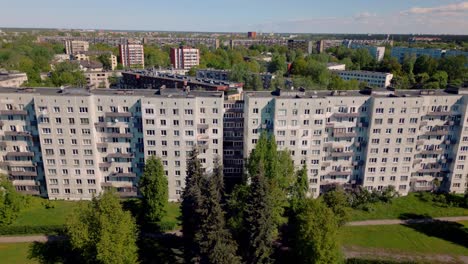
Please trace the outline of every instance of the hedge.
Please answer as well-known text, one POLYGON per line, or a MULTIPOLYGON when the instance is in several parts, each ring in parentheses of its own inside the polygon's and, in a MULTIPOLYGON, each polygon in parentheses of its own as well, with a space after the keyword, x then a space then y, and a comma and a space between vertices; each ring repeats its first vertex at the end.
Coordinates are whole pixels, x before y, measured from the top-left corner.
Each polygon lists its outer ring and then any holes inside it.
POLYGON ((38 234, 44 234, 48 235, 57 234, 63 234, 65 231, 65 226, 63 225, 48 225, 44 226, 0 226, 0 235, 17 235, 38 234))

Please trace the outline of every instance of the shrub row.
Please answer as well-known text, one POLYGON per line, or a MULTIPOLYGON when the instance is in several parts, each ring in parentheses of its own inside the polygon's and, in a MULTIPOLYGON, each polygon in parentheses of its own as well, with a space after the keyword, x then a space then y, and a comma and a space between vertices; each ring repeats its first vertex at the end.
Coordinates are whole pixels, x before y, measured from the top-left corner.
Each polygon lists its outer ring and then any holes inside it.
POLYGON ((0 226, 0 235, 17 235, 38 234, 45 234, 49 235, 56 234, 63 234, 65 230, 65 226, 63 225, 48 225, 44 226, 0 226))
POLYGON ((178 225, 177 222, 173 221, 164 221, 159 224, 159 228, 161 232, 165 232, 172 231, 176 229, 178 225))

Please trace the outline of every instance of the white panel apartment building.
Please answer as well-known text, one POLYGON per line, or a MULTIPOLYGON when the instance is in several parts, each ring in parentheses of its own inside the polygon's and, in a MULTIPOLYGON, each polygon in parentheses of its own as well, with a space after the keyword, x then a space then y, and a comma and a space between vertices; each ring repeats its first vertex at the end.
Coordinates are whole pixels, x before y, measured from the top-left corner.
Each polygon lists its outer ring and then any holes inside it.
POLYGON ((381 88, 385 88, 390 86, 393 78, 393 74, 389 73, 375 72, 368 71, 348 70, 332 70, 332 73, 336 74, 345 80, 356 80, 360 82, 365 82, 368 86, 381 88))
POLYGON ((368 189, 380 190, 392 184, 402 195, 412 191, 432 189, 434 179, 443 180, 442 189, 463 194, 467 188, 468 166, 467 158, 468 152, 468 91, 462 89, 447 91, 388 90, 332 92, 328 91, 306 92, 297 91, 263 92, 246 92, 243 101, 226 101, 221 92, 182 92, 174 89, 154 90, 117 90, 101 89, 95 90, 38 88, 34 89, 0 88, 0 172, 8 175, 18 190, 27 193, 41 195, 54 199, 88 199, 108 187, 115 187, 121 196, 137 196, 137 181, 141 175, 145 160, 153 154, 161 158, 169 181, 169 196, 172 201, 179 199, 185 183, 187 157, 195 145, 199 148, 201 160, 208 173, 212 170, 215 159, 224 160, 227 179, 231 180, 242 175, 243 158, 247 158, 263 131, 274 133, 279 148, 289 150, 297 168, 307 164, 311 193, 316 196, 334 184, 340 184, 348 187, 360 185, 368 189))

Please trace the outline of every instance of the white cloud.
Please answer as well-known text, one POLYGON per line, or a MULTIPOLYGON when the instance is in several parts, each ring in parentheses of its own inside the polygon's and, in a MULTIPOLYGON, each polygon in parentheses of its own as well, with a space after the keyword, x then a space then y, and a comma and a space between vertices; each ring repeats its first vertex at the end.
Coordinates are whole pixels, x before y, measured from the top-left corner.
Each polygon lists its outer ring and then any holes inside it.
POLYGON ((354 16, 354 19, 359 20, 365 20, 369 18, 376 17, 377 15, 375 13, 363 12, 361 13, 360 13, 354 16))
POLYGON ((459 2, 461 3, 457 3, 440 6, 434 7, 414 7, 408 10, 402 11, 401 14, 410 15, 432 14, 437 13, 457 13, 468 12, 468 2, 459 2))

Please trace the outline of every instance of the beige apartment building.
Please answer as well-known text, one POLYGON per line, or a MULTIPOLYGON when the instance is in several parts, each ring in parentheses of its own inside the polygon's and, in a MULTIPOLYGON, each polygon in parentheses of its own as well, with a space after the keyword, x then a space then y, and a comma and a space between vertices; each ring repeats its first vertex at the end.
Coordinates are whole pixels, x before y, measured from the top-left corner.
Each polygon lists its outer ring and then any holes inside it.
POLYGON ((255 146, 260 134, 265 131, 275 135, 279 149, 290 151, 296 168, 307 165, 311 196, 317 196, 335 184, 347 187, 362 186, 370 190, 381 190, 391 185, 404 195, 411 191, 432 190, 437 181, 442 183, 441 189, 462 194, 467 190, 468 164, 466 157, 468 153, 468 91, 463 89, 429 91, 380 89, 357 91, 308 91, 245 92, 243 100, 227 101, 222 92, 184 91, 175 89, 143 90, 20 88, 0 88, 0 173, 6 173, 20 192, 46 196, 50 199, 88 199, 109 187, 115 187, 121 196, 138 196, 137 184, 147 158, 154 155, 162 159, 169 184, 169 199, 174 202, 179 199, 185 183, 187 158, 194 145, 198 147, 201 161, 207 172, 212 171, 215 160, 223 161, 227 181, 234 181, 242 176, 244 161, 255 146))
POLYGON ((67 54, 71 55, 81 53, 88 51, 89 47, 89 42, 85 41, 75 40, 65 40, 64 42, 66 54, 67 54))
POLYGON ((134 43, 130 42, 126 44, 120 44, 119 46, 120 62, 121 63, 123 67, 137 67, 144 68, 144 48, 142 44, 134 43))

